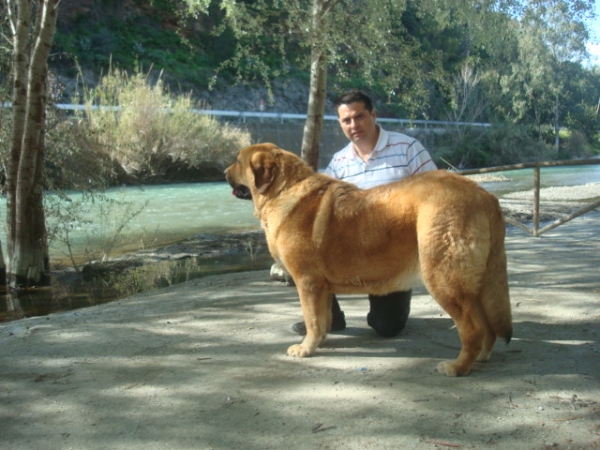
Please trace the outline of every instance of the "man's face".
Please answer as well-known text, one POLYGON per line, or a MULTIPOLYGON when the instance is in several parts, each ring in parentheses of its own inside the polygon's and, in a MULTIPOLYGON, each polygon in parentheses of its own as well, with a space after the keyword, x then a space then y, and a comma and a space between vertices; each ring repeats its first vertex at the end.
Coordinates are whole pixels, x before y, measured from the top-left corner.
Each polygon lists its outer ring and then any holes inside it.
POLYGON ((354 102, 349 104, 343 104, 338 107, 338 119, 344 133, 351 142, 356 143, 367 140, 372 140, 377 134, 376 115, 374 110, 370 112, 367 110, 362 102, 354 102))

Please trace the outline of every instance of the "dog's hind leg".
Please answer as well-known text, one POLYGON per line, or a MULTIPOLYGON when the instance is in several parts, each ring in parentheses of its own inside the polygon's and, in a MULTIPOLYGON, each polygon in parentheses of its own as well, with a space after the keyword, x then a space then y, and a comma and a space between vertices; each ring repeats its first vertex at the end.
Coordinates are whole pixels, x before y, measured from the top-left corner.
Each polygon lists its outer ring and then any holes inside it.
POLYGON ((438 364, 437 368, 438 372, 448 376, 461 376, 468 375, 474 362, 483 356, 488 356, 491 350, 488 346, 493 345, 490 341, 490 330, 482 311, 476 302, 463 302, 459 308, 454 302, 455 307, 440 303, 450 315, 456 324, 461 342, 461 350, 456 360, 452 361, 444 361, 438 364))
POLYGON ((326 284, 319 285, 315 286, 314 282, 307 283, 308 287, 301 282, 297 282, 298 291, 302 308, 303 316, 307 331, 306 335, 302 343, 290 346, 287 351, 288 355, 298 357, 306 357, 312 355, 320 344, 324 341, 327 333, 331 328, 332 314, 331 310, 333 297, 327 290, 326 284))
POLYGON ((479 355, 477 358, 477 361, 488 361, 490 358, 495 344, 497 339, 496 335, 492 328, 488 326, 483 343, 483 346, 479 355))

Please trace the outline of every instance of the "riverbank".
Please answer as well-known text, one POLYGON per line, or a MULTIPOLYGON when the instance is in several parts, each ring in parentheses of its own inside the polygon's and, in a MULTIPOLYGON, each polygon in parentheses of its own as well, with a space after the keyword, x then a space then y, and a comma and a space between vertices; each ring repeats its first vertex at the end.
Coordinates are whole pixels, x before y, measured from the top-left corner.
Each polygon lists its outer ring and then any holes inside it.
POLYGON ((600 448, 600 327, 598 271, 600 250, 599 214, 592 212, 535 239, 509 226, 506 241, 515 334, 510 346, 498 343, 490 362, 477 364, 470 376, 456 379, 443 377, 434 371, 438 361, 456 356, 460 345, 451 321, 423 289, 416 288, 408 328, 395 339, 381 339, 366 324, 367 300, 359 296, 340 296, 349 328, 331 335, 313 358, 293 359, 285 355, 287 346, 300 341, 290 328, 301 317, 295 288, 270 280, 268 270, 212 276, 128 297, 120 301, 69 312, 0 324, 0 448, 36 450, 49 448, 122 449, 329 449, 425 449, 446 448, 515 450, 590 449, 600 448))
MULTIPOLYGON (((587 184, 575 186, 568 186, 548 187, 540 190, 540 222, 552 221, 570 216, 573 213, 584 206, 600 199, 600 183, 587 183, 587 184)), ((533 217, 533 190, 515 192, 504 195, 499 199, 505 216, 521 222, 530 222, 533 217)))

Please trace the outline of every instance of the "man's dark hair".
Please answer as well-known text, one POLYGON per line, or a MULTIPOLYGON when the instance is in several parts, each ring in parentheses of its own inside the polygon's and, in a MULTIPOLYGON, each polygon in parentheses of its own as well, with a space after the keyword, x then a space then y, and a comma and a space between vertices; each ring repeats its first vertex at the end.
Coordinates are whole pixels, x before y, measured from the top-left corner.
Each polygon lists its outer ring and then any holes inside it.
POLYGON ((373 107, 372 99, 362 92, 358 90, 351 90, 342 95, 334 102, 334 107, 337 114, 338 108, 342 105, 346 105, 357 102, 363 103, 366 110, 372 113, 373 107))

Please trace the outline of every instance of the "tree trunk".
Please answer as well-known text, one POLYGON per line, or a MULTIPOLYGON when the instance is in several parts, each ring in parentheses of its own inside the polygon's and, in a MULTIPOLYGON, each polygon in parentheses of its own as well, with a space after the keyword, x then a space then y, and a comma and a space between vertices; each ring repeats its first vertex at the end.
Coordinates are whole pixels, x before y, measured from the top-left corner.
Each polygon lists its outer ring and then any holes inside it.
POLYGON ((6 283, 6 266, 3 253, 1 241, 0 243, 0 285, 5 285, 6 283))
MULTIPOLYGON (((314 38, 311 50, 311 67, 309 97, 307 117, 303 133, 302 152, 302 159, 317 171, 318 168, 320 142, 322 131, 326 101, 327 71, 327 62, 326 51, 319 40, 314 38)), ((313 16, 312 20, 313 34, 317 34, 322 28, 323 16, 327 13, 323 0, 314 0, 313 7, 313 16)))
POLYGON ((9 2, 9 8, 16 13, 16 20, 10 21, 13 26, 15 75, 13 101, 13 131, 7 181, 7 221, 8 261, 7 280, 11 287, 30 286, 48 283, 47 274, 49 262, 44 210, 42 182, 45 146, 46 99, 47 83, 47 60, 52 43, 56 26, 58 0, 41 0, 37 1, 34 27, 30 28, 31 9, 29 0, 17 0, 16 7, 9 2))
POLYGON ((8 0, 8 10, 13 40, 13 65, 14 69, 13 92, 13 124, 10 157, 7 169, 6 189, 7 195, 7 247, 9 258, 13 253, 15 238, 14 234, 16 227, 14 222, 15 216, 15 201, 17 173, 20 155, 23 144, 23 139, 27 114, 27 91, 29 64, 29 57, 28 44, 31 14, 31 3, 26 0, 19 0, 16 4, 8 0))

